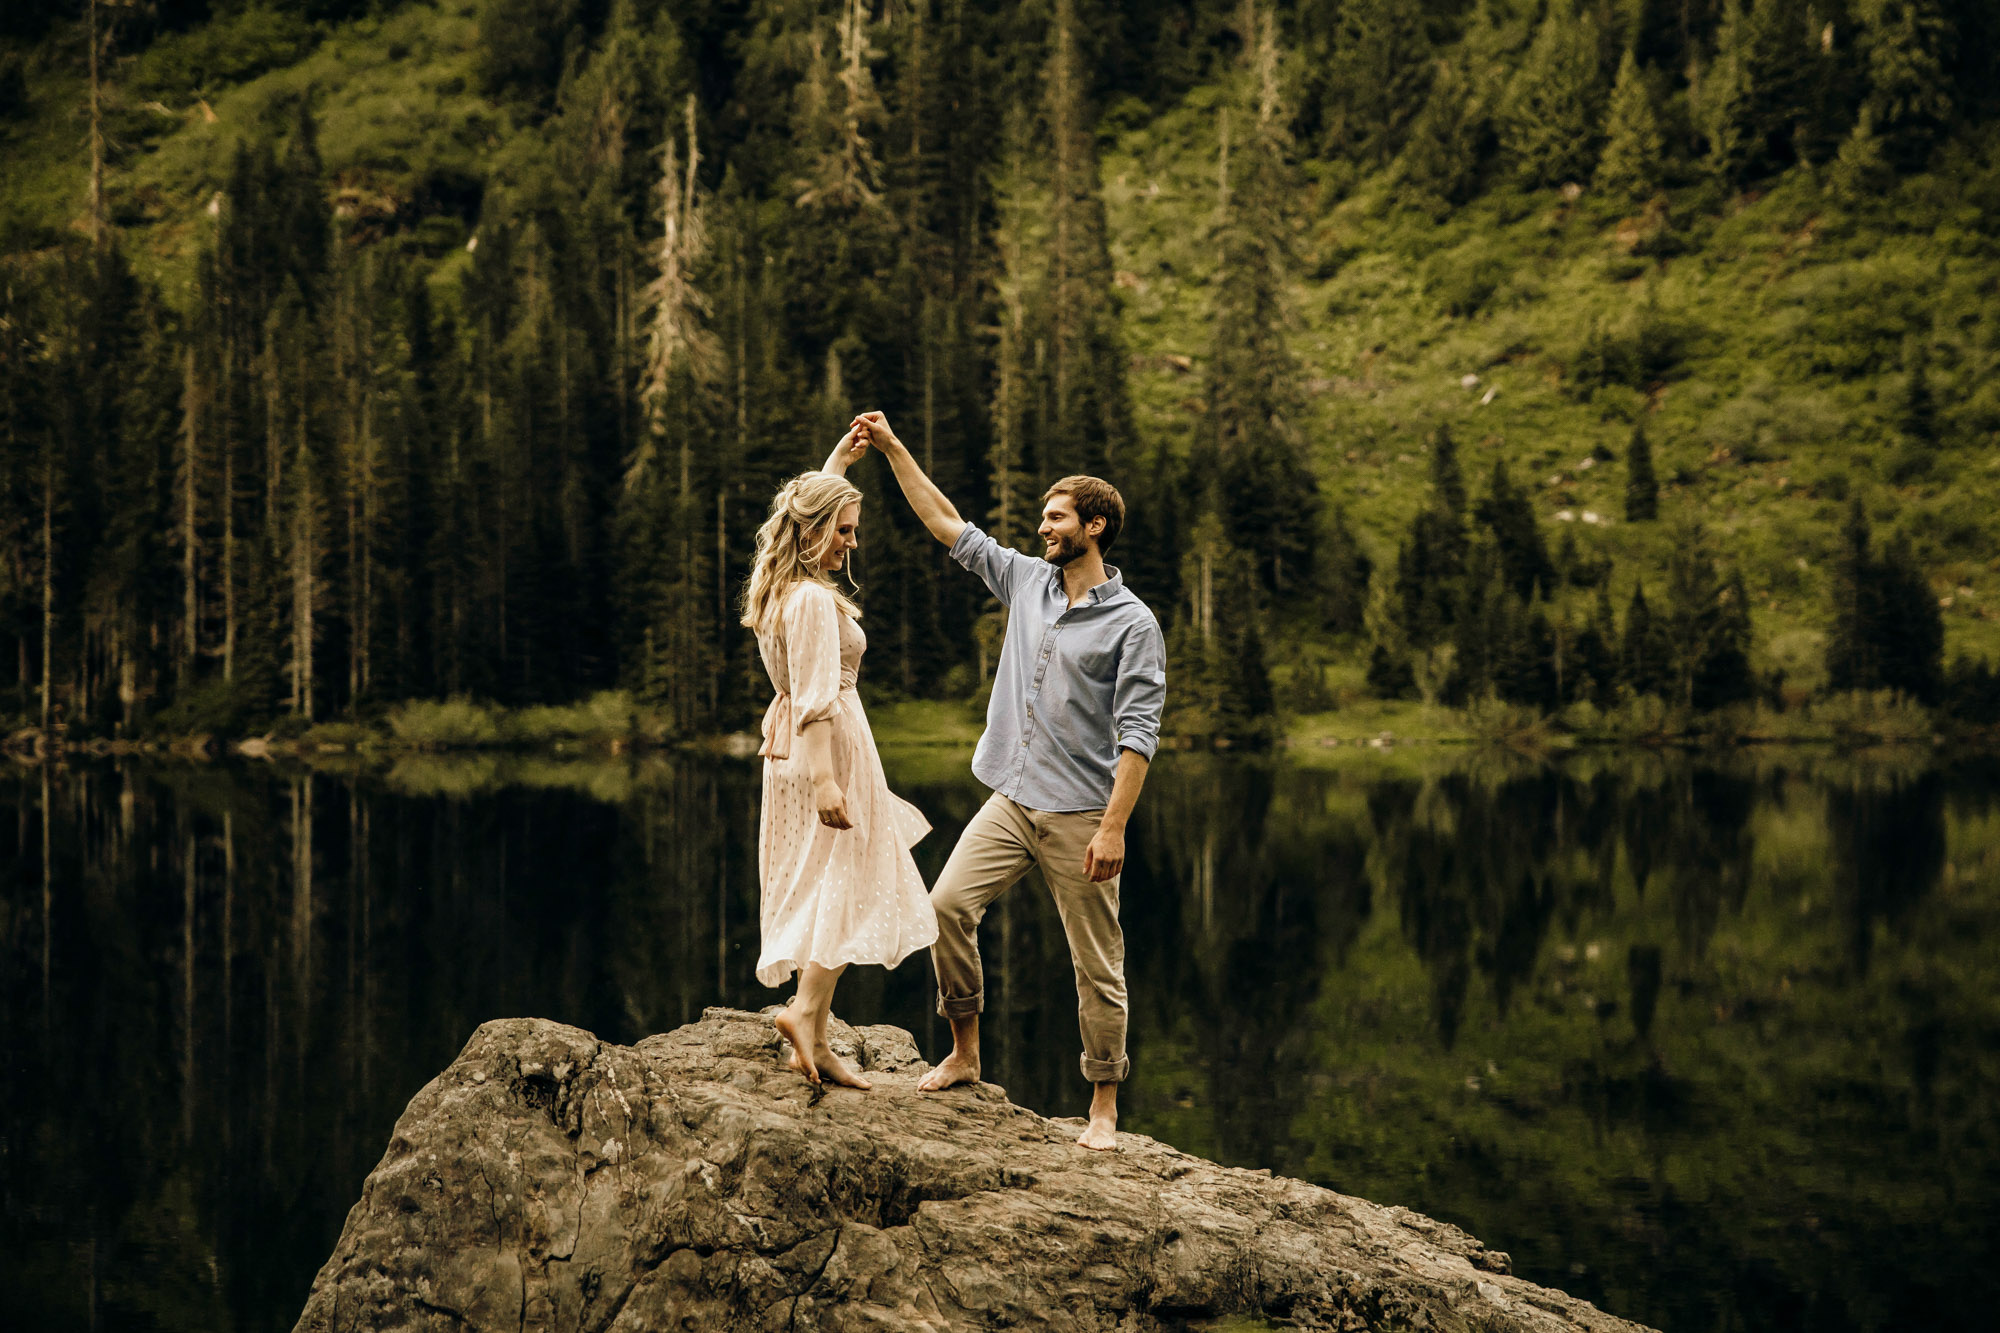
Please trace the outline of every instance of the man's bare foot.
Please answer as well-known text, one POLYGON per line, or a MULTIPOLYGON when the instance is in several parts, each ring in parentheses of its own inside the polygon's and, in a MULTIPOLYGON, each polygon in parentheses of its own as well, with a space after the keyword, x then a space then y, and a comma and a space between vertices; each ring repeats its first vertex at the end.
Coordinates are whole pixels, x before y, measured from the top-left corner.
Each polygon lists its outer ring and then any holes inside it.
POLYGON ((818 1044, 813 1053, 814 1061, 825 1078, 835 1084, 860 1090, 869 1090, 873 1086, 867 1079, 841 1061, 827 1044, 818 1044))
POLYGON ((1097 1151, 1116 1151, 1116 1118, 1114 1113, 1108 1117, 1093 1116, 1089 1121, 1086 1128, 1076 1141, 1080 1146, 1097 1151))
POLYGON ((925 1092, 938 1091, 963 1083, 973 1083, 980 1080, 980 1065, 976 1055, 967 1056, 954 1049, 944 1061, 929 1072, 919 1081, 918 1089, 925 1092))
POLYGON ((1087 1126, 1077 1140, 1079 1146, 1098 1151, 1112 1151, 1116 1149, 1117 1104, 1117 1082, 1094 1084, 1087 1126))
POLYGON ((814 1062, 809 1043, 804 1038, 806 1029, 787 1007, 776 1014, 773 1019, 774 1026, 778 1032, 791 1046, 790 1066, 814 1084, 821 1084, 821 1074, 814 1062))

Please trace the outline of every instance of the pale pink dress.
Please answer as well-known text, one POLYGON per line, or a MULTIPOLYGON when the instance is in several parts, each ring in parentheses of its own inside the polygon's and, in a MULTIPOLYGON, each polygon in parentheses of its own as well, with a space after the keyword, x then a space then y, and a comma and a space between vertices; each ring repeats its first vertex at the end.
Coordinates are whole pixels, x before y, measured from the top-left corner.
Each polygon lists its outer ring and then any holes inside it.
POLYGON ((927 891, 909 850, 931 829, 919 809, 890 792, 855 684, 867 640, 858 623, 842 612, 832 591, 821 583, 802 581, 788 593, 773 627, 758 635, 759 650, 777 694, 765 716, 760 851, 762 945, 755 976, 765 986, 778 986, 807 963, 895 965, 936 940, 937 924, 927 891), (833 761, 852 827, 840 831, 819 823, 807 746, 799 734, 804 725, 831 718, 833 761))

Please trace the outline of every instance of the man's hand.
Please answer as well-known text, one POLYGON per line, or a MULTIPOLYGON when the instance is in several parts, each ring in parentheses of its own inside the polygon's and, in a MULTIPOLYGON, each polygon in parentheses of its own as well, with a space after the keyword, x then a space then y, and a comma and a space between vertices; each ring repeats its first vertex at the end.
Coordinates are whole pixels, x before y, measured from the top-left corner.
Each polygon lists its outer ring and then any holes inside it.
POLYGON ((1092 882, 1104 882, 1120 874, 1125 860, 1125 840, 1122 830, 1117 831, 1101 826, 1085 850, 1084 867, 1087 878, 1092 882))
POLYGON ((887 421, 885 415, 880 410, 861 414, 854 418, 853 427, 861 431, 865 440, 886 453, 902 447, 900 441, 887 421))

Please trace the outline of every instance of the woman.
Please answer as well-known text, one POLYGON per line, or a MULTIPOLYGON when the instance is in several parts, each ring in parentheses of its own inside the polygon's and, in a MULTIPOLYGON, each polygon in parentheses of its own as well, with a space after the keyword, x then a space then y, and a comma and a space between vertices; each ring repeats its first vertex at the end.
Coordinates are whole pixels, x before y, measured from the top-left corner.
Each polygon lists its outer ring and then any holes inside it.
POLYGON ((857 544, 860 493, 843 475, 869 444, 851 429, 819 472, 796 476, 780 489, 759 534, 741 622, 753 630, 776 694, 764 719, 760 854, 762 944, 756 975, 761 984, 777 987, 798 970, 798 991, 774 1022, 792 1048, 791 1064, 808 1078, 866 1090, 871 1084, 833 1055, 826 1036, 832 995, 840 974, 853 962, 892 966, 934 942, 938 930, 928 895, 909 850, 930 828, 919 810, 890 793, 855 684, 866 642, 855 603, 832 582, 857 544))

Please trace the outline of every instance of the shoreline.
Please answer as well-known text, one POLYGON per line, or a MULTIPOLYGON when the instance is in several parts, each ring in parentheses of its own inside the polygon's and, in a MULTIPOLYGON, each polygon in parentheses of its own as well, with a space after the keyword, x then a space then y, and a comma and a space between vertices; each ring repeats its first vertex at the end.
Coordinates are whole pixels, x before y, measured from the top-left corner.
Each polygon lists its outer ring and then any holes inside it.
MULTIPOLYGON (((1857 709, 1847 700, 1818 712, 1809 707, 1779 714, 1762 708, 1686 719, 1655 710, 1635 716, 1548 716, 1492 705, 1460 710, 1411 702, 1368 700, 1337 710, 1275 719, 1277 734, 1247 739, 1175 732, 1161 736, 1161 753, 1209 752, 1290 755, 1417 748, 1497 748, 1531 755, 1618 749, 1699 752, 1794 746, 1845 750, 1886 747, 2000 751, 2000 734, 1937 726, 1924 715, 1903 708, 1857 709)), ((740 759, 754 758, 760 738, 748 730, 675 738, 637 714, 618 719, 626 725, 579 725, 575 710, 479 708, 481 727, 447 727, 432 735, 400 733, 385 716, 370 724, 344 720, 241 736, 198 733, 138 738, 59 736, 53 745, 35 727, 19 727, 0 739, 0 751, 20 763, 78 757, 154 757, 201 761, 235 758, 259 760, 464 754, 552 755, 572 759, 653 754, 691 754, 740 759)), ((981 735, 982 721, 968 705, 935 700, 878 704, 869 715, 878 746, 899 750, 970 750, 981 735)))

